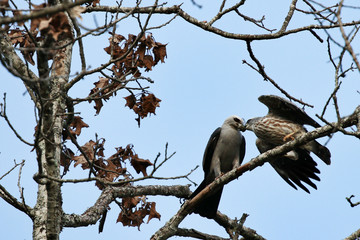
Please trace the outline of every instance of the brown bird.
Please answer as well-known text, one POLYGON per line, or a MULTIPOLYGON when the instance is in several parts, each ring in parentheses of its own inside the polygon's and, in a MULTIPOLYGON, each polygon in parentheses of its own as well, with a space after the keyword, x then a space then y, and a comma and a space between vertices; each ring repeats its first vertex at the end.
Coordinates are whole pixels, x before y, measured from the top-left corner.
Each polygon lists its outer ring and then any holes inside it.
MULTIPOLYGON (((259 117, 248 120, 245 126, 246 129, 254 132, 257 137, 256 145, 261 154, 288 141, 292 140, 308 132, 303 125, 309 125, 316 128, 321 126, 315 120, 310 117, 301 109, 292 103, 280 97, 272 95, 262 95, 257 99, 268 107, 268 114, 263 117, 259 117)), ((320 178, 315 174, 320 172, 316 167, 317 165, 310 155, 311 151, 329 166, 331 162, 331 156, 330 151, 315 140, 313 140, 299 147, 297 147, 284 155, 270 161, 269 162, 282 178, 290 185, 296 189, 296 185, 309 193, 309 190, 301 183, 304 182, 316 189, 316 185, 309 178, 320 181, 320 178)))

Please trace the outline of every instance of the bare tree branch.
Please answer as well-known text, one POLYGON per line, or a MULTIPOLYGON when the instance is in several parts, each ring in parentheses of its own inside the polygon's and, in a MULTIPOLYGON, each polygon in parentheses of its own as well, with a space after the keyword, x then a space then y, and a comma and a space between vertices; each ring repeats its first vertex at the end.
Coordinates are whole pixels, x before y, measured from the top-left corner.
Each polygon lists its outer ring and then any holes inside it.
MULTIPOLYGON (((337 18, 339 26, 339 28, 341 32, 342 36, 345 42, 346 48, 346 49, 350 54, 357 67, 357 68, 360 73, 360 64, 357 58, 349 41, 345 33, 343 24, 341 18, 341 11, 343 4, 343 0, 341 0, 339 4, 338 10, 336 13, 337 18)), ((357 28, 356 26, 356 33, 359 29, 358 26, 357 28)), ((356 34, 355 32, 354 37, 356 34)))
POLYGON ((6 188, 1 185, 0 186, 0 197, 9 204, 13 206, 15 208, 25 213, 32 219, 34 217, 32 208, 20 202, 6 190, 6 188))
MULTIPOLYGON (((290 21, 295 10, 295 5, 297 1, 293 0, 290 7, 289 11, 281 28, 278 32, 267 34, 241 34, 229 32, 220 29, 209 25, 206 21, 201 21, 191 16, 187 13, 181 9, 179 5, 175 5, 171 7, 163 7, 155 8, 153 11, 154 14, 177 14, 186 21, 192 24, 205 30, 221 36, 226 38, 242 40, 253 40, 274 39, 279 38, 284 36, 301 32, 306 31, 317 29, 334 29, 339 27, 339 24, 325 25, 316 25, 314 24, 297 28, 286 30, 290 21)), ((119 11, 126 13, 130 11, 133 11, 137 13, 147 14, 151 12, 152 7, 140 7, 136 9, 129 7, 120 7, 97 6, 95 7, 88 7, 85 12, 89 13, 92 12, 110 12, 114 13, 119 11)), ((354 26, 360 23, 360 21, 354 21, 347 23, 343 23, 343 27, 354 26)))
POLYGON ((360 236, 360 229, 357 230, 349 236, 344 239, 345 240, 358 240, 360 236))
POLYGON ((82 5, 82 4, 91 2, 94 0, 79 0, 79 1, 60 4, 53 6, 47 7, 43 9, 37 11, 33 11, 32 13, 25 15, 19 15, 12 17, 4 17, 0 18, 0 25, 13 23, 22 22, 27 21, 25 20, 33 19, 45 16, 50 15, 70 9, 76 6, 82 5))
POLYGON ((353 203, 351 199, 356 196, 352 195, 350 197, 346 197, 346 199, 349 203, 351 207, 356 207, 354 206, 360 205, 360 202, 353 203))
POLYGON ((134 186, 112 187, 108 187, 104 189, 95 204, 82 214, 81 215, 71 214, 64 214, 63 219, 63 227, 72 227, 87 226, 95 223, 99 220, 103 213, 103 212, 109 205, 112 202, 117 198, 130 197, 134 196, 151 195, 174 196, 180 198, 187 198, 191 193, 188 186, 165 186, 154 185, 150 186, 134 186))
POLYGON ((191 229, 179 228, 177 231, 176 235, 178 236, 187 237, 191 237, 196 239, 211 240, 228 240, 228 238, 224 238, 214 235, 207 234, 196 230, 195 229, 191 229))

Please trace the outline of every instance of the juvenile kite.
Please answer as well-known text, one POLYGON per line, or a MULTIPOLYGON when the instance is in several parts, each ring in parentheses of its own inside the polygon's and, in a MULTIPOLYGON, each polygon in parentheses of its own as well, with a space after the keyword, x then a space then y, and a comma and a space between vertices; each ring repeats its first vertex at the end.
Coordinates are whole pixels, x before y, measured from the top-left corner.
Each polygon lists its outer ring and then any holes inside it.
MULTIPOLYGON (((204 179, 199 186, 193 193, 190 198, 192 198, 200 192, 216 178, 224 174, 241 165, 243 159, 245 154, 245 139, 239 131, 244 125, 243 120, 236 116, 231 116, 224 121, 223 125, 215 130, 212 134, 208 142, 204 153, 203 160, 204 179)), ((204 217, 210 218, 214 218, 216 214, 222 193, 223 187, 221 188, 197 204, 194 210, 194 212, 199 214, 204 217)))
MULTIPOLYGON (((288 141, 292 140, 308 132, 303 125, 309 125, 317 128, 321 126, 302 110, 292 103, 280 97, 272 95, 262 95, 257 99, 268 107, 268 114, 263 117, 259 117, 248 120, 245 126, 247 130, 253 131, 257 137, 256 145, 261 154, 288 141)), ((316 168, 317 164, 310 155, 311 151, 329 166, 331 162, 330 160, 331 156, 330 151, 315 140, 313 140, 303 145, 298 147, 282 156, 276 158, 269 162, 282 178, 290 185, 296 189, 296 185, 309 193, 309 191, 302 183, 303 181, 315 189, 317 189, 316 185, 309 178, 320 181, 320 178, 316 175, 321 172, 316 168)))

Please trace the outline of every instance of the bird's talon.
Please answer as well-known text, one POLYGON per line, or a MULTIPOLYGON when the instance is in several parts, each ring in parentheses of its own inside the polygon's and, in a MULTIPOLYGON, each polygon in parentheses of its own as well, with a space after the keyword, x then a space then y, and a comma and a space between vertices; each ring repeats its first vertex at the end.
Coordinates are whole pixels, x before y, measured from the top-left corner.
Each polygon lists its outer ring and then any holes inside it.
POLYGON ((294 133, 291 133, 287 135, 283 138, 283 141, 286 142, 290 140, 295 140, 295 139, 293 135, 297 132, 292 132, 294 133))

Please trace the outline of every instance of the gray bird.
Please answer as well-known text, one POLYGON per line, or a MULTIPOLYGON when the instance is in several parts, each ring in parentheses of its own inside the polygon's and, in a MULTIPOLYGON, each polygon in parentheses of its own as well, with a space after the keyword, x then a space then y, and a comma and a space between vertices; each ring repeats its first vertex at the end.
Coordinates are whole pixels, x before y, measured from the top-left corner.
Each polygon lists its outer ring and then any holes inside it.
MULTIPOLYGON (((304 124, 312 126, 316 128, 321 126, 317 122, 310 117, 301 109, 292 103, 280 97, 272 95, 262 95, 257 99, 268 107, 268 112, 267 116, 254 118, 247 121, 245 128, 254 132, 257 137, 256 146, 261 153, 265 152, 288 141, 292 140, 306 133, 308 131, 304 128, 304 124)), ((270 163, 282 178, 290 185, 296 189, 296 185, 309 193, 309 190, 301 183, 304 182, 316 189, 316 185, 309 178, 319 181, 321 180, 316 174, 321 173, 316 167, 317 165, 310 155, 310 152, 312 152, 328 165, 331 163, 331 156, 330 151, 315 140, 313 140, 303 145, 298 147, 284 155, 270 161, 270 163)))
MULTIPOLYGON (((224 174, 241 165, 245 154, 245 139, 239 131, 244 125, 244 121, 237 116, 231 116, 225 120, 222 126, 216 129, 212 134, 208 142, 204 153, 203 160, 204 179, 196 190, 192 194, 189 198, 192 198, 200 192, 216 178, 224 174)), ((197 213, 204 217, 210 218, 214 218, 216 214, 223 189, 222 187, 197 204, 193 212, 197 213)))

